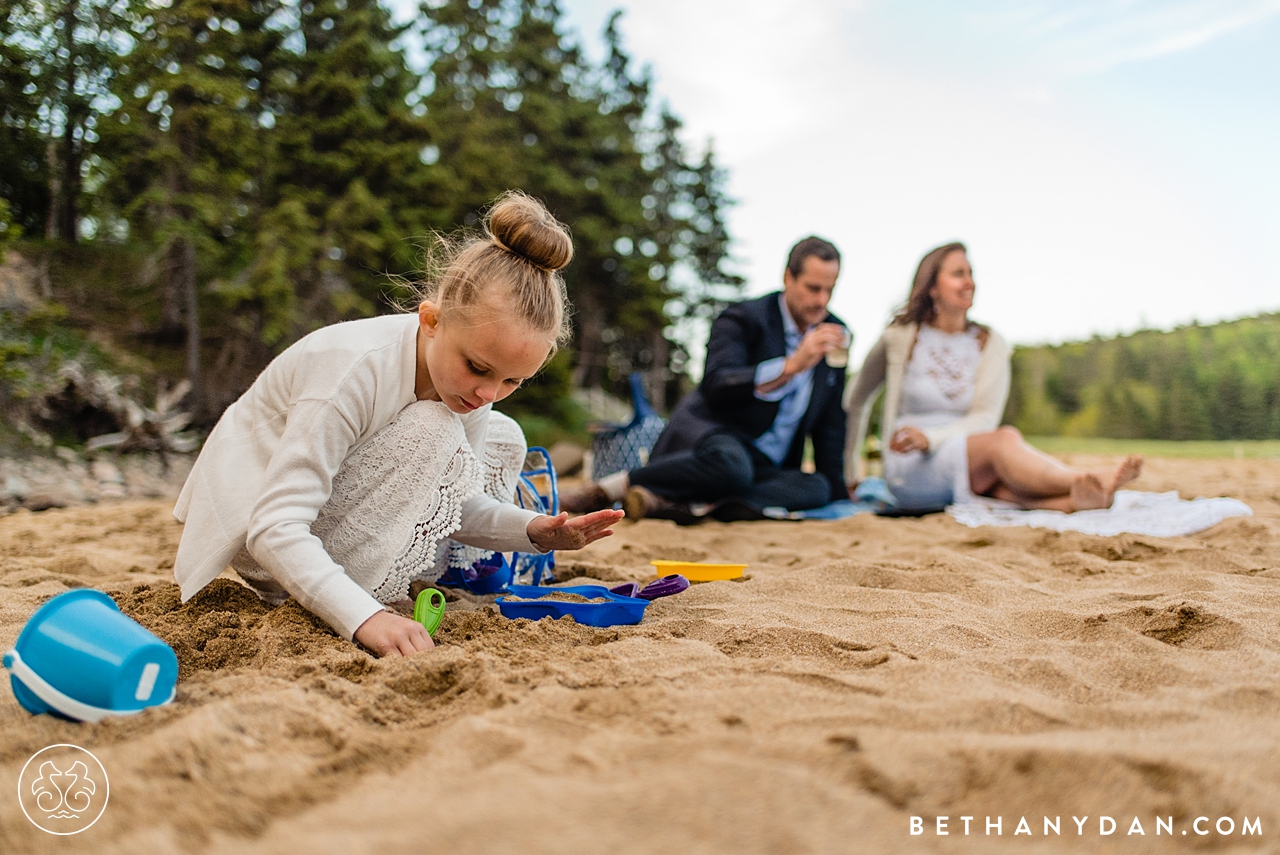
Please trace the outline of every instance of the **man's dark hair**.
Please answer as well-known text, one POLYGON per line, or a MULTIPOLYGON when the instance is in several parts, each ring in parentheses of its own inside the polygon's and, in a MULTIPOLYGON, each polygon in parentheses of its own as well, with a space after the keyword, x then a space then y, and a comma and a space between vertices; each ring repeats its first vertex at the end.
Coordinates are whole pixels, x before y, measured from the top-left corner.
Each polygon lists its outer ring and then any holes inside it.
POLYGON ((840 253, 832 243, 816 236, 810 236, 803 239, 793 246, 790 252, 787 265, 787 269, 793 277, 799 276, 802 272, 805 260, 812 255, 823 261, 831 261, 840 262, 840 253))

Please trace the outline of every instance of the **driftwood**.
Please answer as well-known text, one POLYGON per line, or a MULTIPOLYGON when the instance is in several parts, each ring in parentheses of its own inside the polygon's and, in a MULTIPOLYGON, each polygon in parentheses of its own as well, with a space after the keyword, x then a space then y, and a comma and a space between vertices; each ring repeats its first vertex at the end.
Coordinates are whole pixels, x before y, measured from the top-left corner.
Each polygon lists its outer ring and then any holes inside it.
MULTIPOLYGON (((170 389, 162 383, 152 407, 145 406, 128 395, 124 378, 106 371, 88 370, 77 360, 66 360, 57 370, 59 394, 69 393, 114 420, 120 430, 89 438, 86 447, 86 452, 113 449, 118 453, 133 451, 150 451, 158 453, 167 469, 169 453, 188 453, 198 448, 199 440, 195 435, 184 431, 193 417, 190 413, 178 410, 177 406, 191 389, 190 384, 185 379, 170 389)), ((47 398, 35 402, 32 408, 38 416, 48 418, 53 415, 47 398)))

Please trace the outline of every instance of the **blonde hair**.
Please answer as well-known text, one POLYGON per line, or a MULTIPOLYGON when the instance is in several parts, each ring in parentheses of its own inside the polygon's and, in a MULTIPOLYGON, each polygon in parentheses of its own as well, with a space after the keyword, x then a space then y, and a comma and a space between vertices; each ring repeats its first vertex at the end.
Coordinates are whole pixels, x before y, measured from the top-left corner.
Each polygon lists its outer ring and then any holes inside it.
POLYGON ((570 335, 570 307, 561 271, 573 258, 573 247, 568 227, 554 218, 539 200, 514 189, 499 196, 484 215, 481 234, 467 233, 451 236, 437 235, 426 255, 426 280, 413 286, 418 302, 431 301, 439 308, 442 316, 469 312, 487 298, 501 295, 513 314, 537 331, 551 333, 554 350, 568 342, 570 335))

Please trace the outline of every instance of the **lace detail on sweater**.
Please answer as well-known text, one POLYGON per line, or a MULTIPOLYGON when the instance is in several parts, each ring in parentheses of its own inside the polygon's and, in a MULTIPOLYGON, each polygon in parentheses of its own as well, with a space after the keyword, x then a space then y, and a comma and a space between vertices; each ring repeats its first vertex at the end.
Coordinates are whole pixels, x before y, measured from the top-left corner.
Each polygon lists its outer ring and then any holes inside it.
MULTIPOLYGON (((502 502, 514 503, 515 494, 527 449, 527 444, 522 430, 514 420, 501 413, 491 410, 483 456, 484 493, 502 502)), ((467 569, 478 560, 490 558, 493 552, 450 540, 435 557, 437 578, 448 568, 467 569)))
POLYGON ((485 483, 484 492, 495 499, 510 503, 514 502, 515 495, 527 450, 527 444, 522 430, 514 420, 498 412, 491 412, 483 459, 485 483))
POLYGON ((450 476, 460 482, 460 489, 442 487, 435 496, 441 501, 426 511, 418 520, 409 541, 392 564, 387 575, 371 594, 382 603, 393 602, 407 598, 410 582, 425 575, 435 564, 434 560, 439 544, 460 527, 462 504, 480 492, 477 467, 473 455, 459 455, 453 462, 460 464, 450 476))
POLYGON ((410 581, 430 570, 437 546, 461 526, 461 506, 481 490, 481 469, 467 441, 460 421, 439 402, 418 402, 411 405, 346 459, 333 481, 330 497, 311 529, 324 542, 329 553, 359 585, 384 604, 407 598, 410 581))
MULTIPOLYGON (((523 433, 516 422, 498 413, 491 413, 482 464, 473 453, 459 419, 438 402, 417 402, 409 406, 345 460, 332 481, 330 497, 310 528, 332 558, 354 580, 383 604, 407 599, 410 583, 418 579, 435 580, 449 566, 467 567, 492 553, 447 539, 461 527, 462 506, 481 491, 501 501, 512 502, 526 451, 523 433)), ((231 562, 234 569, 270 604, 282 602, 289 594, 243 548, 231 562)))
POLYGON ((978 364, 982 358, 976 328, 959 333, 946 333, 924 325, 920 330, 905 373, 899 424, 906 423, 919 427, 932 427, 963 416, 972 403, 978 364))

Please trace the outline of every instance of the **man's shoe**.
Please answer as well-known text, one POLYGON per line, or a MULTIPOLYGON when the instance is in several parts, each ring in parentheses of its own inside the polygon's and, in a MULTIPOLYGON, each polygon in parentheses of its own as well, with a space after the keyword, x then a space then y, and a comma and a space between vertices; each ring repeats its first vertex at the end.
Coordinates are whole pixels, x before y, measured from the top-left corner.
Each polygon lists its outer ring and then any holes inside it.
POLYGON ((596 482, 588 482, 578 487, 561 491, 559 496, 560 502, 560 510, 578 514, 588 513, 614 507, 614 502, 596 482))
POLYGON ((715 519, 722 522, 757 521, 770 519, 760 508, 741 499, 729 498, 716 503, 712 507, 709 513, 715 519))
POLYGON ((693 525, 702 521, 701 517, 695 515, 688 504, 673 501, 660 496, 644 487, 631 486, 623 501, 623 507, 627 518, 636 521, 645 518, 674 520, 678 525, 693 525))
POLYGON ((627 519, 636 521, 652 515, 664 500, 646 488, 638 486, 632 486, 628 490, 623 500, 623 509, 627 519))

